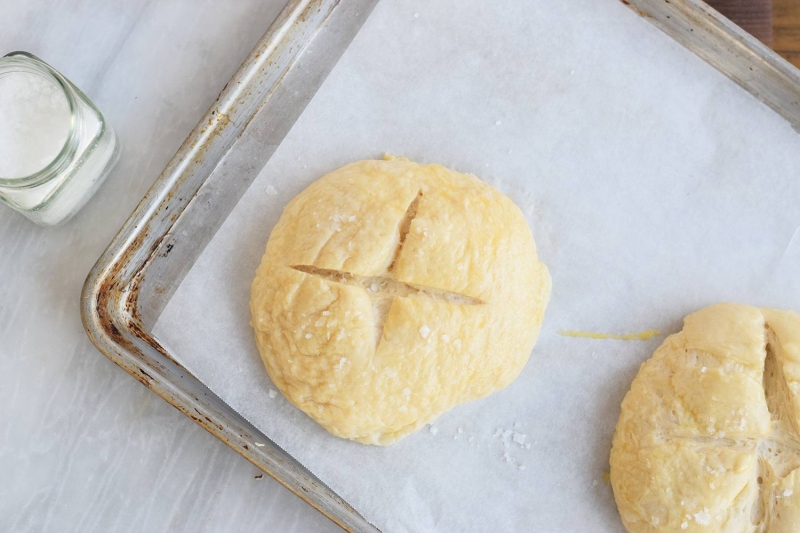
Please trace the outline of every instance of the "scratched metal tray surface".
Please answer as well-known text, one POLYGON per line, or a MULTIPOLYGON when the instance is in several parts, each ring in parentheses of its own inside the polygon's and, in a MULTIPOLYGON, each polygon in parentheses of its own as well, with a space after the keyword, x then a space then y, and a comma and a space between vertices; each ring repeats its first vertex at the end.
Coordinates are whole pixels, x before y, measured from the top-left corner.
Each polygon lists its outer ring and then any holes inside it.
MULTIPOLYGON (((302 112, 375 6, 378 0, 291 0, 199 123, 90 272, 83 290, 81 308, 85 329, 98 349, 145 385, 346 530, 360 532, 377 531, 346 502, 224 402, 183 366, 152 336, 151 331, 181 281, 302 112)), ((759 42, 699 0, 621 0, 631 8, 731 78, 787 120, 800 132, 800 72, 759 42)))

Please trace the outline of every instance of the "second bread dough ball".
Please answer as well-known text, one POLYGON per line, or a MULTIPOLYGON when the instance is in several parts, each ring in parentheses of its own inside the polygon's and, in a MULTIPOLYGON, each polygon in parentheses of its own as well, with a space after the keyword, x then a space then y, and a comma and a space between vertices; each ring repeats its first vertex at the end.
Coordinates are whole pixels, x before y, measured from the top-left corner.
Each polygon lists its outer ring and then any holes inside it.
POLYGON ((683 331, 667 338, 650 359, 643 364, 623 402, 611 452, 611 483, 623 522, 629 532, 743 532, 786 533, 800 531, 800 418, 800 314, 733 304, 718 304, 686 316, 683 331))

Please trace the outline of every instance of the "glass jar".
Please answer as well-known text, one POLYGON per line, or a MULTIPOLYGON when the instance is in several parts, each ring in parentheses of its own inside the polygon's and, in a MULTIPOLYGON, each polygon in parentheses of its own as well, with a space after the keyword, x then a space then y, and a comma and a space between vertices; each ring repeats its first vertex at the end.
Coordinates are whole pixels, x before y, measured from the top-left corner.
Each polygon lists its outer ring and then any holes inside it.
POLYGON ((33 55, 23 52, 13 52, 0 59, 0 200, 25 215, 37 224, 51 226, 64 222, 76 213, 99 187, 119 157, 119 146, 115 133, 106 123, 104 116, 82 92, 58 72, 33 55))

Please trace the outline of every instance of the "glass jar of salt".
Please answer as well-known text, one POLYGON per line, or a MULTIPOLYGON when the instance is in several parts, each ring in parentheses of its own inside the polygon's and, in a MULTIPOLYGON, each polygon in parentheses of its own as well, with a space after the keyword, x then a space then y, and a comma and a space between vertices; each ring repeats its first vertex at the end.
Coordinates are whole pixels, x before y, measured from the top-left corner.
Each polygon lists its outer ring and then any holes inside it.
POLYGON ((77 212, 98 188, 116 162, 119 152, 117 139, 113 131, 106 123, 103 115, 81 91, 59 73, 35 56, 22 52, 14 52, 0 59, 0 200, 22 213, 37 224, 52 226, 65 221, 77 212))

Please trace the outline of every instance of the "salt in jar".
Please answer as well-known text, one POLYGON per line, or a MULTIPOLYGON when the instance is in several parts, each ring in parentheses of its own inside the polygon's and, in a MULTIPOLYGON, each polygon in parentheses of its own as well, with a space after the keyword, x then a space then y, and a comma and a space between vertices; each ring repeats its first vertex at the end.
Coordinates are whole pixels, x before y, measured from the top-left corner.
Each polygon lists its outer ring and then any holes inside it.
POLYGON ((0 200, 25 215, 37 224, 50 226, 60 224, 76 213, 94 193, 118 159, 119 147, 115 133, 106 123, 104 116, 82 92, 59 73, 35 56, 22 52, 14 52, 0 59, 0 200))

